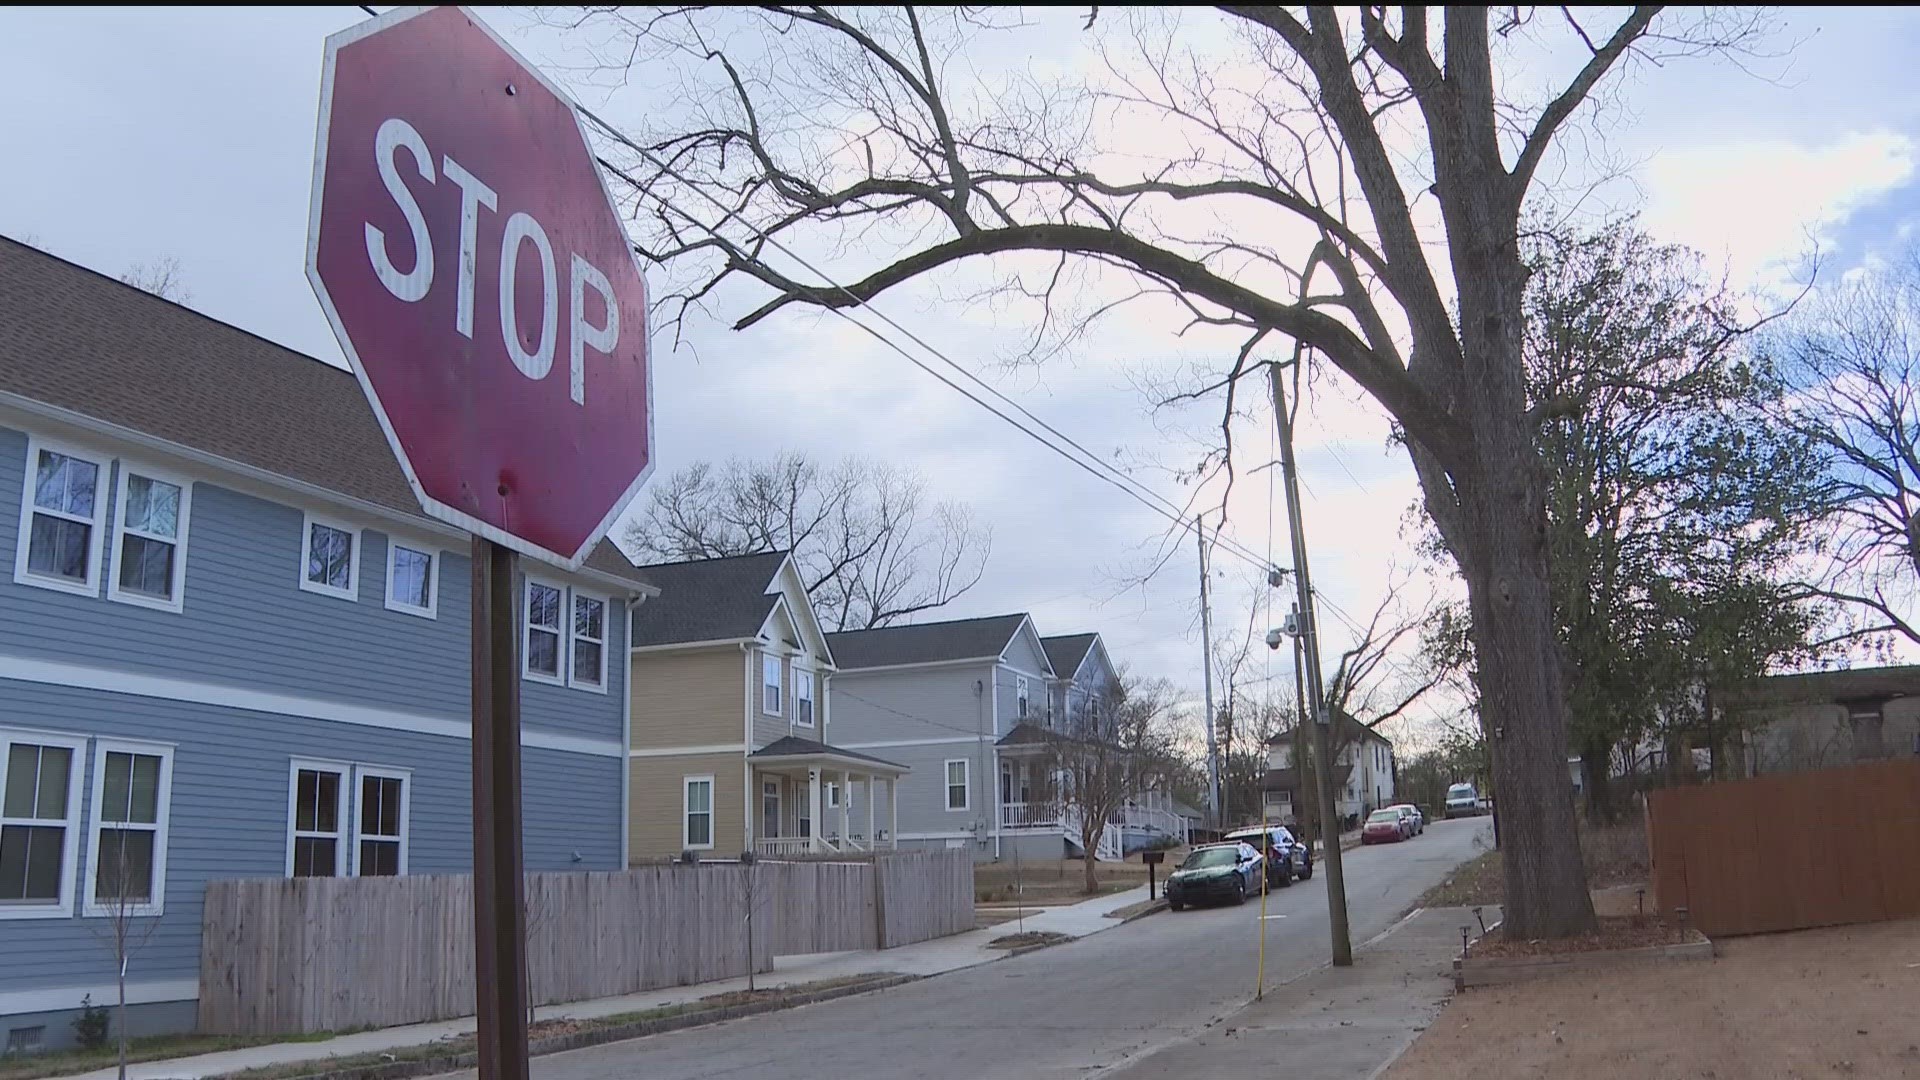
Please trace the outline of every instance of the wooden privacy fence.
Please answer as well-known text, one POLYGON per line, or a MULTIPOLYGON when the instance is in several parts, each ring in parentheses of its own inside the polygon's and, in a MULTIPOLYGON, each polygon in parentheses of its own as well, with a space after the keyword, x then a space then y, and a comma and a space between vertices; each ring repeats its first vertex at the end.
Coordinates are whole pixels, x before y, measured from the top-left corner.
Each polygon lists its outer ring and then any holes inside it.
POLYGON ((1920 916, 1920 759, 1870 763, 1656 791, 1649 794, 1647 827, 1655 900, 1664 914, 1686 906, 1689 922, 1711 936, 1747 934, 1920 916))
MULTIPOLYGON (((527 875, 529 993, 533 1004, 553 1004, 745 975, 749 964, 745 915, 750 887, 754 898, 753 968, 768 972, 774 955, 897 946, 972 928, 972 862, 967 852, 885 855, 861 862, 713 863, 637 867, 621 872, 541 873, 527 875)), ((210 882, 205 892, 199 1003, 199 1030, 227 1034, 284 1034, 422 1022, 470 1015, 474 1009, 472 879, 468 874, 383 878, 304 878, 210 882)))

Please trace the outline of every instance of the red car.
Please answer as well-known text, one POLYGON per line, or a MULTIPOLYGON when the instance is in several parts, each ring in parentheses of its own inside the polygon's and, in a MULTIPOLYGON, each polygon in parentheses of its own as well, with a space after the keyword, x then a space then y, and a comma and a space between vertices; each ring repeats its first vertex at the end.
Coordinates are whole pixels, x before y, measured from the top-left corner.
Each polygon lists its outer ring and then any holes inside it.
POLYGON ((1405 820, 1399 811, 1394 809, 1382 809, 1373 812, 1367 819, 1362 829, 1361 842, 1365 844, 1398 842, 1407 838, 1408 828, 1405 820))

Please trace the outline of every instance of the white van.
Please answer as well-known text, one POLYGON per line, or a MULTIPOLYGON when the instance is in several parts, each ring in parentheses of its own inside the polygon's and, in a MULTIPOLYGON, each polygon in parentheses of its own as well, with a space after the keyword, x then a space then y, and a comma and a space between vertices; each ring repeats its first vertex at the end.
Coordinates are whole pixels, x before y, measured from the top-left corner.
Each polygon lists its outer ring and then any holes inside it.
POLYGON ((1466 783, 1450 785, 1446 793, 1445 802, 1445 815, 1447 819, 1476 816, 1482 812, 1481 804, 1473 785, 1466 783))

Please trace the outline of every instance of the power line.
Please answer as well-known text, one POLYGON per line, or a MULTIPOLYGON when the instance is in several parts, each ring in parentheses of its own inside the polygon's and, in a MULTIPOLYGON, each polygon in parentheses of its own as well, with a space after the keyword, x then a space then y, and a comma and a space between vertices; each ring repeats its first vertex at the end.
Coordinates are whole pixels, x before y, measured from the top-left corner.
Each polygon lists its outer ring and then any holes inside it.
MULTIPOLYGON (((723 222, 731 218, 771 248, 783 254, 820 279, 828 287, 840 293, 959 374, 1083 455, 1076 456, 938 371, 887 336, 838 307, 827 308, 931 376, 1084 471, 1119 490, 1182 529, 1198 528, 1198 514, 1190 522, 1183 508, 1110 465, 1081 444, 1019 403, 852 291, 773 236, 739 216, 734 210, 586 107, 575 103, 575 109, 610 137, 721 210, 723 222)), ((716 227, 703 221, 603 157, 595 157, 599 164, 634 189, 714 238, 723 240, 716 227)), ((1242 559, 1266 570, 1272 566, 1239 542, 1216 535, 1215 542, 1242 559)))

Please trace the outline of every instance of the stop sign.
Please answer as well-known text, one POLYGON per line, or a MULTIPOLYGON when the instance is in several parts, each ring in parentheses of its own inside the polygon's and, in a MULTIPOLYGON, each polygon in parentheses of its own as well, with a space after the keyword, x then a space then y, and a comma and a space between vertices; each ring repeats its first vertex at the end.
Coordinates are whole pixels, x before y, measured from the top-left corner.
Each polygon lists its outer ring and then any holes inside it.
POLYGON ((310 281, 425 513, 539 558, 576 568, 643 484, 653 458, 645 283, 576 114, 565 97, 465 8, 398 9, 327 39, 307 257, 310 281))

